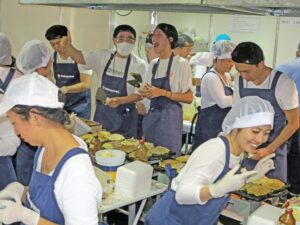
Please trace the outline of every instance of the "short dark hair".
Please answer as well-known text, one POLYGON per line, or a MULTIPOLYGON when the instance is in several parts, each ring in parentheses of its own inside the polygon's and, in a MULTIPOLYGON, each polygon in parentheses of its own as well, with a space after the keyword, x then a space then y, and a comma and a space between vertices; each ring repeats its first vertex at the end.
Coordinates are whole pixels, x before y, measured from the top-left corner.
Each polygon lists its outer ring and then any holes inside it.
POLYGON ((136 32, 134 28, 129 25, 125 24, 123 24, 118 26, 114 29, 113 36, 115 39, 119 33, 120 32, 131 32, 133 35, 135 39, 136 37, 136 32))
POLYGON ((174 49, 176 46, 176 44, 178 40, 178 34, 177 29, 173 25, 165 23, 161 23, 157 25, 155 29, 159 29, 163 31, 168 38, 171 37, 173 38, 173 41, 171 42, 170 43, 172 49, 174 49))
POLYGON ((61 38, 64 36, 68 36, 67 35, 68 30, 66 26, 62 25, 54 25, 47 29, 47 30, 45 34, 46 39, 49 41, 56 39, 61 38))
POLYGON ((145 39, 145 43, 149 43, 152 44, 152 41, 153 33, 149 32, 146 37, 145 39))
POLYGON ((176 47, 181 47, 181 48, 186 46, 186 42, 187 43, 193 46, 194 45, 194 41, 193 40, 189 35, 185 34, 180 34, 178 37, 178 38, 177 42, 176 47))
POLYGON ((237 63, 243 63, 252 65, 256 65, 260 63, 264 58, 263 52, 261 48, 255 43, 251 42, 243 42, 239 44, 235 47, 235 48, 231 54, 232 58, 233 61, 237 63))

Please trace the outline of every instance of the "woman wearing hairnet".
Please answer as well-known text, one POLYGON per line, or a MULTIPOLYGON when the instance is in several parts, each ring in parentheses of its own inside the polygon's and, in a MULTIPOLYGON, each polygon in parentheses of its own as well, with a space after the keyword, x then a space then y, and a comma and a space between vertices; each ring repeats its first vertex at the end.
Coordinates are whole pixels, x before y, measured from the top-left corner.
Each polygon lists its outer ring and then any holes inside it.
MULTIPOLYGON (((5 116, 0 116, 0 178, 0 191, 9 183, 17 180, 16 174, 13 165, 11 156, 15 154, 17 148, 20 144, 20 139, 16 135, 14 131, 13 127, 9 120, 5 116)), ((11 45, 8 38, 4 33, 0 33, 0 103, 2 102, 2 98, 10 82, 14 79, 22 75, 19 71, 9 66, 12 64, 11 45)))
POLYGON ((17 222, 28 225, 47 224, 77 224, 98 225, 98 208, 102 195, 102 189, 100 184, 95 175, 91 161, 87 151, 83 149, 80 142, 63 126, 70 121, 68 115, 63 108, 64 104, 61 100, 61 94, 56 86, 46 78, 35 73, 31 74, 25 75, 13 81, 8 88, 0 105, 0 115, 6 113, 10 121, 14 124, 15 130, 20 137, 32 145, 37 146, 41 146, 35 154, 34 169, 28 191, 24 191, 24 186, 16 182, 8 185, 0 194, 0 221, 6 224, 17 222), (26 196, 25 206, 22 205, 22 196, 26 196))
POLYGON ((274 156, 274 155, 261 159, 253 171, 245 171, 242 173, 237 173, 244 153, 253 153, 259 145, 267 141, 270 132, 273 126, 274 114, 274 110, 270 103, 267 101, 255 96, 250 96, 242 99, 234 105, 225 118, 222 125, 223 135, 212 139, 199 146, 192 154, 184 167, 177 176, 172 180, 170 189, 164 195, 150 210, 146 217, 145 225, 155 225, 159 224, 170 225, 215 225, 222 210, 228 201, 230 192, 237 190, 249 179, 251 180, 256 179, 262 176, 268 171, 274 168, 273 160, 269 158, 274 156))
POLYGON ((143 126, 144 135, 147 141, 152 142, 156 145, 160 145, 168 148, 177 155, 180 155, 181 146, 182 138, 181 140, 183 126, 182 123, 182 107, 180 103, 191 103, 193 99, 192 86, 192 77, 190 65, 187 60, 179 56, 174 56, 173 50, 176 46, 176 43, 178 36, 176 28, 170 24, 161 23, 157 25, 153 33, 152 41, 155 51, 160 57, 151 61, 147 75, 148 81, 141 92, 142 95, 150 100, 150 108, 148 114, 144 115, 143 126))
POLYGON ((217 136, 221 131, 221 127, 223 120, 230 109, 233 101, 233 91, 230 86, 231 80, 230 74, 228 73, 231 69, 233 65, 231 58, 231 53, 236 45, 229 41, 219 41, 213 45, 211 50, 214 55, 214 63, 212 68, 202 77, 201 88, 201 112, 198 119, 196 123, 195 134, 193 149, 197 148, 201 144, 208 140, 217 136))

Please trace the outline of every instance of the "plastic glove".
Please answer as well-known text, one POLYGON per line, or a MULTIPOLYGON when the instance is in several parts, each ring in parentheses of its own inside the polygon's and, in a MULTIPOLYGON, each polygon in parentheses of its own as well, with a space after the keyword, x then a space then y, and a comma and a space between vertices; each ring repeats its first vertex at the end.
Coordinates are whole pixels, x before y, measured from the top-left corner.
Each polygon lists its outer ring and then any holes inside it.
POLYGON ((240 166, 240 163, 233 168, 222 178, 215 183, 209 185, 209 190, 212 197, 216 198, 221 197, 230 192, 235 191, 241 188, 241 187, 249 177, 257 173, 256 171, 250 171, 240 174, 234 174, 239 170, 240 166))
POLYGON ((17 222, 21 222, 27 225, 37 225, 40 217, 40 215, 32 210, 25 207, 21 204, 13 201, 7 200, 2 200, 1 199, 0 204, 2 207, 0 210, 0 221, 6 224, 9 224, 17 222))
POLYGON ((12 199, 16 202, 21 204, 21 202, 25 187, 20 183, 16 182, 13 182, 9 184, 0 192, 0 200, 7 200, 12 199))
POLYGON ((69 131, 73 133, 76 122, 76 118, 75 120, 77 114, 73 112, 69 115, 70 123, 64 125, 65 128, 69 130, 69 131))
POLYGON ((271 158, 275 157, 275 153, 273 153, 271 154, 266 156, 257 162, 256 166, 255 166, 254 170, 258 173, 248 178, 247 182, 251 182, 263 176, 269 171, 275 169, 274 162, 271 158))

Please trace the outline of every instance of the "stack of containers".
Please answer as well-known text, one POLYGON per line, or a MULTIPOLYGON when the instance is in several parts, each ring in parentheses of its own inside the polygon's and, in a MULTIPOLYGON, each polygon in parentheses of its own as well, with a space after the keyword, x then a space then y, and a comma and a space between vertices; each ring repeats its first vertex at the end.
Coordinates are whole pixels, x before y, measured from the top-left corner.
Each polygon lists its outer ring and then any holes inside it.
POLYGON ((134 197, 141 194, 146 193, 150 190, 153 171, 153 167, 146 163, 144 163, 140 161, 135 161, 130 163, 129 163, 118 168, 117 171, 116 179, 115 184, 115 193, 122 195, 124 195, 130 197, 134 197))

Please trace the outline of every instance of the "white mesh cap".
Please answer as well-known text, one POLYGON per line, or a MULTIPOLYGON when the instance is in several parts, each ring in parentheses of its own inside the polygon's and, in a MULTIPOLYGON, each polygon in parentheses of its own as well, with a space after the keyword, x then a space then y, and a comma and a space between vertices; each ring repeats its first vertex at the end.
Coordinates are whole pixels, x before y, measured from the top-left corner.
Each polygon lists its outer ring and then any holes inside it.
POLYGON ((230 41, 219 41, 212 45, 211 51, 214 55, 214 58, 223 59, 231 59, 231 54, 234 49, 236 46, 237 45, 230 41))
POLYGON ((23 72, 25 74, 30 74, 34 72, 37 69, 42 67, 46 67, 49 62, 51 56, 51 52, 50 51, 45 44, 45 43, 39 40, 32 40, 25 43, 25 44, 22 48, 16 60, 16 64, 17 68, 23 72))
POLYGON ((236 128, 247 128, 265 125, 270 125, 273 129, 274 116, 275 112, 270 102, 259 97, 255 96, 249 96, 242 98, 237 102, 233 106, 229 112, 226 116, 222 124, 222 130, 225 135, 229 133, 236 128))
POLYGON ((10 42, 8 38, 5 34, 0 32, 0 65, 10 65, 12 63, 11 46, 10 42))
POLYGON ((193 56, 191 58, 189 62, 192 65, 200 65, 207 66, 209 67, 213 65, 213 60, 214 56, 213 53, 209 52, 199 52, 197 53, 193 56))
POLYGON ((59 91, 58 87, 46 78, 36 73, 32 73, 34 74, 24 75, 19 77, 13 80, 9 85, 3 97, 2 102, 0 105, 0 115, 5 113, 17 105, 36 106, 51 108, 63 108, 64 103, 59 101, 58 95, 59 91))

